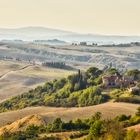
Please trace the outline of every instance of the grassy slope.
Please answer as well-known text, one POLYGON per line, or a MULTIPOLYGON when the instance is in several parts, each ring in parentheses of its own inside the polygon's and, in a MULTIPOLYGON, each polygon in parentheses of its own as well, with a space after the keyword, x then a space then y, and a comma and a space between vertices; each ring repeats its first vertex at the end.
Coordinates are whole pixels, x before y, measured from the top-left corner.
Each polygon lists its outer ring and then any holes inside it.
POLYGON ((125 103, 114 103, 108 102, 110 103, 106 103, 94 106, 78 108, 66 108, 40 107, 36 107, 26 108, 21 110, 8 112, 2 113, 0 115, 0 126, 4 125, 8 123, 24 117, 28 115, 38 114, 44 117, 47 122, 51 122, 57 117, 61 117, 62 119, 67 121, 72 119, 81 118, 88 118, 92 116, 96 112, 101 112, 103 116, 103 118, 111 118, 116 116, 120 114, 133 115, 135 114, 136 110, 139 106, 140 105, 125 103))
POLYGON ((0 128, 0 135, 2 135, 5 131, 6 130, 9 132, 23 131, 26 130, 26 129, 28 126, 33 125, 39 126, 44 125, 46 124, 44 120, 43 120, 41 116, 37 115, 32 115, 25 117, 21 119, 17 120, 11 124, 9 124, 0 128))
POLYGON ((58 79, 64 77, 66 77, 74 72, 70 71, 62 70, 50 68, 46 68, 39 66, 31 66, 26 68, 22 70, 18 70, 28 65, 27 63, 23 63, 4 61, 0 61, 0 69, 1 67, 0 75, 7 74, 0 78, 0 102, 1 102, 13 96, 15 96, 25 92, 32 88, 36 87, 37 85, 44 84, 42 83, 49 80, 58 79), (18 71, 15 71, 16 70, 18 71))
MULTIPOLYGON (((45 136, 49 137, 53 136, 61 139, 61 140, 65 140, 69 139, 70 135, 78 134, 80 132, 76 131, 73 131, 69 132, 65 132, 53 133, 45 134, 41 134, 40 137, 45 137, 45 136)), ((77 140, 84 140, 82 139, 74 139, 77 140)))
POLYGON ((137 132, 140 132, 140 124, 136 125, 126 128, 128 129, 126 130, 133 130, 137 132))

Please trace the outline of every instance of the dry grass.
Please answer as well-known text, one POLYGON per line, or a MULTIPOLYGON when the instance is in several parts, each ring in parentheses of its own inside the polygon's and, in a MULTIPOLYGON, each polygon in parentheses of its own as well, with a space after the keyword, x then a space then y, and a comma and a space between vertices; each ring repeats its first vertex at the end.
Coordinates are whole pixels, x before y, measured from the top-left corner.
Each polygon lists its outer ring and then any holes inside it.
MULTIPOLYGON (((72 131, 68 132, 63 132, 53 133, 45 134, 41 134, 40 137, 45 137, 45 136, 49 137, 53 136, 54 137, 60 138, 62 140, 69 140, 69 138, 71 135, 79 133, 78 131, 72 131)), ((75 140, 77 140, 76 138, 75 140)), ((82 140, 82 139, 81 138, 81 140, 82 140)))
POLYGON ((57 117, 61 117, 64 121, 68 121, 72 119, 81 118, 81 119, 86 118, 88 118, 94 115, 95 112, 101 112, 103 117, 103 118, 107 119, 112 118, 118 115, 123 114, 130 115, 134 115, 136 111, 136 109, 140 106, 135 104, 121 103, 109 103, 111 102, 103 104, 94 106, 79 108, 63 108, 45 107, 34 107, 26 108, 21 110, 9 112, 1 113, 0 116, 0 126, 4 125, 8 123, 13 122, 26 116, 29 115, 37 114, 43 116, 46 122, 51 122, 57 117))
POLYGON ((69 75, 73 73, 73 71, 59 70, 60 69, 47 68, 37 65, 36 66, 30 65, 26 63, 22 63, 5 61, 0 61, 0 69, 1 67, 0 76, 0 102, 1 102, 13 96, 15 96, 23 93, 29 90, 30 89, 34 88, 39 85, 41 85, 45 82, 49 80, 58 79, 63 77, 67 77, 69 75), (27 66, 29 67, 26 67, 27 66), (25 67, 27 68, 24 68, 25 67), (25 69, 22 69, 23 68, 25 69))
POLYGON ((6 132, 10 132, 11 133, 19 131, 24 131, 28 126, 33 125, 39 126, 44 125, 46 124, 44 120, 43 120, 41 116, 35 115, 30 115, 32 116, 28 116, 18 120, 12 123, 7 125, 0 128, 0 135, 1 135, 6 132))
POLYGON ((19 69, 27 64, 22 63, 12 62, 8 61, 4 61, 0 60, 0 69, 1 67, 0 75, 2 75, 10 71, 14 70, 19 69))
POLYGON ((42 67, 37 65, 37 66, 30 67, 24 70, 25 71, 18 72, 15 74, 22 75, 31 76, 36 77, 34 76, 39 77, 40 77, 44 78, 42 77, 49 78, 51 78, 49 79, 54 78, 52 79, 57 78, 55 79, 59 78, 66 77, 71 74, 73 73, 73 71, 63 70, 50 68, 46 67, 48 68, 44 67, 42 67))
POLYGON ((135 132, 140 132, 140 124, 133 126, 127 128, 127 130, 131 131, 132 130, 137 131, 135 132))

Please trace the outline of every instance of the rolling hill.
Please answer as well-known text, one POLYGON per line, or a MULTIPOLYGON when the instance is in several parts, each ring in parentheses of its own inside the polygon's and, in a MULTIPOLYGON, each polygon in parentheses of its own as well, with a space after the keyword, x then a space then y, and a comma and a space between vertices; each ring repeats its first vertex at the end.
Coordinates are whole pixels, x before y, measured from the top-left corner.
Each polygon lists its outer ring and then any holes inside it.
POLYGON ((39 126, 43 125, 47 124, 46 123, 41 116, 37 115, 29 115, 31 116, 27 116, 21 119, 17 120, 14 122, 8 125, 6 125, 0 128, 0 134, 1 136, 4 132, 5 134, 5 130, 11 133, 19 131, 24 131, 28 126, 33 125, 39 126))
POLYGON ((40 115, 44 118, 46 122, 52 122, 55 118, 59 117, 63 119, 65 121, 67 121, 78 118, 84 119, 85 118, 89 118, 95 114, 97 112, 101 112, 104 119, 114 118, 116 116, 123 114, 129 115, 133 115, 136 113, 137 109, 139 106, 138 104, 122 103, 114 103, 108 102, 110 103, 106 103, 94 106, 86 107, 81 107, 75 108, 77 107, 71 108, 65 108, 47 107, 32 107, 19 110, 15 111, 0 113, 0 126, 6 125, 7 123, 11 123, 17 120, 25 117, 29 115, 33 115, 35 114, 40 115))
POLYGON ((42 85, 44 82, 52 80, 57 78, 58 79, 63 78, 61 77, 66 77, 72 73, 74 72, 70 71, 72 72, 65 70, 55 69, 53 68, 43 67, 39 65, 33 65, 26 63, 22 62, 0 61, 0 69, 1 67, 0 76, 0 102, 5 101, 5 100, 17 95, 19 95, 30 90, 39 85, 42 85))
POLYGON ((138 36, 126 36, 108 35, 104 35, 88 34, 82 34, 68 31, 64 31, 62 30, 49 28, 43 27, 22 27, 24 28, 7 29, 1 28, 0 31, 0 39, 8 39, 13 40, 17 39, 20 40, 24 40, 29 41, 38 39, 36 40, 38 40, 59 39, 68 42, 75 42, 84 41, 97 43, 102 44, 111 44, 115 43, 116 44, 123 43, 138 42, 140 41, 140 37, 138 36))

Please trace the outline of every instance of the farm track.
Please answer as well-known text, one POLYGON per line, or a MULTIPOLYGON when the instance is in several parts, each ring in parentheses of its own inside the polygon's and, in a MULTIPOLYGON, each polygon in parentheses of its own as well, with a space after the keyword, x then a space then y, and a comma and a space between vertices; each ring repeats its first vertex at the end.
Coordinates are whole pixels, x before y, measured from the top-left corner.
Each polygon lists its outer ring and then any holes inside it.
POLYGON ((15 72, 23 70, 32 66, 34 65, 27 65, 23 67, 16 70, 12 70, 5 73, 0 76, 0 79, 4 78, 4 77, 13 72, 15 72))

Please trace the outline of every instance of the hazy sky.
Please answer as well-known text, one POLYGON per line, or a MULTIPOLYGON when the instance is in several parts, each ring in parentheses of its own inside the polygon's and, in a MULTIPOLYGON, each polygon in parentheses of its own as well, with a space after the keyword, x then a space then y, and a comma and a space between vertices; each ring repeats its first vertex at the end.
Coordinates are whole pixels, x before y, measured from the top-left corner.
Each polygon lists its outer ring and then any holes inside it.
POLYGON ((0 0, 0 27, 10 27, 35 26, 42 26, 55 28, 86 33, 84 32, 104 34, 135 35, 140 35, 140 0, 0 0))

